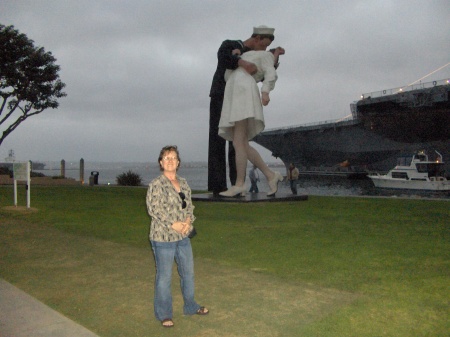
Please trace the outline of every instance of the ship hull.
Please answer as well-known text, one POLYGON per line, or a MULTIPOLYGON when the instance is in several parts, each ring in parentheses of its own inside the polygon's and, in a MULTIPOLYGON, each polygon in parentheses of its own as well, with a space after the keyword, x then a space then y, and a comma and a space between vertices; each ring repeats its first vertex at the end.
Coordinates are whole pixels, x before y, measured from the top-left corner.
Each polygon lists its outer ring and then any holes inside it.
MULTIPOLYGON (((430 89, 437 94, 427 101, 426 105, 405 104, 406 97, 398 95, 390 95, 377 99, 372 98, 359 101, 354 112, 354 118, 349 121, 325 123, 307 126, 289 127, 265 131, 253 139, 258 144, 271 151, 273 156, 280 159, 287 165, 292 162, 304 170, 319 170, 323 168, 334 168, 341 171, 343 162, 348 162, 347 169, 381 172, 386 172, 395 165, 397 157, 403 153, 408 153, 424 150, 432 153, 436 150, 443 155, 447 172, 450 172, 450 128, 450 105, 448 99, 450 87, 446 85, 430 89)), ((415 90, 410 95, 411 100, 423 94, 423 90, 415 90)))
POLYGON ((399 189, 426 190, 433 191, 450 191, 450 182, 446 180, 444 181, 424 181, 387 178, 383 176, 368 176, 372 181, 376 187, 380 188, 399 189))

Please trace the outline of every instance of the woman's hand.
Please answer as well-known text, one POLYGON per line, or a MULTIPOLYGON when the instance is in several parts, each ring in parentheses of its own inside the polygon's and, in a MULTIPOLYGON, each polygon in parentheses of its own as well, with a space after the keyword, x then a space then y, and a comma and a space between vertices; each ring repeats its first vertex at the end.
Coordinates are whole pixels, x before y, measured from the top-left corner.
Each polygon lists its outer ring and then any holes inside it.
POLYGON ((191 232, 192 228, 192 226, 188 223, 184 223, 184 225, 183 229, 182 234, 186 236, 187 235, 191 232))
POLYGON ((235 49, 232 51, 232 55, 241 55, 241 51, 239 49, 235 49))
POLYGON ((279 56, 285 54, 285 49, 281 47, 276 47, 278 48, 275 48, 273 53, 274 55, 274 63, 276 69, 279 65, 279 56))
POLYGON ((274 54, 277 58, 280 55, 284 55, 285 53, 285 49, 281 47, 276 47, 278 48, 275 48, 274 54))
POLYGON ((267 92, 262 92, 261 99, 261 101, 263 106, 267 106, 269 104, 270 100, 269 93, 267 92))
POLYGON ((190 218, 188 222, 183 222, 179 221, 172 224, 172 228, 177 232, 183 235, 186 235, 191 231, 190 218))
POLYGON ((193 226, 191 224, 191 218, 188 216, 185 220, 184 225, 185 223, 185 229, 184 227, 183 235, 188 235, 191 231, 193 226))
POLYGON ((191 220, 189 216, 185 219, 184 223, 188 224, 190 227, 191 221, 191 220))

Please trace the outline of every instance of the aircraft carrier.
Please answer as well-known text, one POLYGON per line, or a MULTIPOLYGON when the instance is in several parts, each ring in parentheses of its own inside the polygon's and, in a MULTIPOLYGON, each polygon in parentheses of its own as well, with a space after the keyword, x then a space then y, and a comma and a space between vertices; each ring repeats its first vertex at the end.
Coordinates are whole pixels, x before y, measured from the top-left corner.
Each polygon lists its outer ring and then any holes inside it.
POLYGON ((425 150, 433 160, 436 150, 443 155, 447 173, 450 173, 450 105, 449 98, 450 84, 449 80, 439 80, 406 87, 379 91, 362 95, 360 100, 350 105, 352 114, 349 119, 324 122, 305 125, 269 129, 256 136, 253 141, 271 151, 273 156, 280 159, 287 165, 292 162, 303 172, 353 173, 364 172, 384 172, 394 167, 398 156, 407 153, 414 153, 420 150, 425 150))

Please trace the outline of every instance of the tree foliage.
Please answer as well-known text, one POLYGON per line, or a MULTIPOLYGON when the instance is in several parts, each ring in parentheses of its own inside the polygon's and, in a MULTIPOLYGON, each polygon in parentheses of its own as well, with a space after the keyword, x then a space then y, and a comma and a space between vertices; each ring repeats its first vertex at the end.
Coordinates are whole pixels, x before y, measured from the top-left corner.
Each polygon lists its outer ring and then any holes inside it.
POLYGON ((65 85, 60 79, 58 74, 60 67, 55 64, 56 59, 52 56, 51 52, 45 52, 44 47, 35 47, 33 41, 13 27, 0 24, 0 98, 0 126, 3 131, 0 135, 0 145, 7 136, 29 117, 36 115, 49 108, 55 108, 59 106, 58 99, 67 95, 62 91, 65 85))

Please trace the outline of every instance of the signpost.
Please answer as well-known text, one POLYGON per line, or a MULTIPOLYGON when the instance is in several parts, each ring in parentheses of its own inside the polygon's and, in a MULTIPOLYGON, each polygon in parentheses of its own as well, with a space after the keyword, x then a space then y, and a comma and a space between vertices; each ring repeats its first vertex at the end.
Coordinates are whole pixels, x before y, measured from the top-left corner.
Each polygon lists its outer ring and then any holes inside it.
POLYGON ((30 161, 26 161, 28 162, 14 162, 13 164, 14 186, 14 205, 17 206, 17 181, 26 181, 27 199, 27 208, 30 208, 30 177, 31 165, 30 161))

